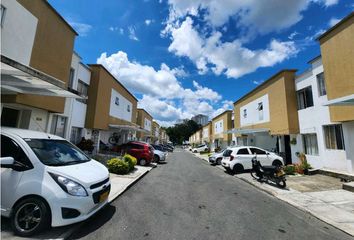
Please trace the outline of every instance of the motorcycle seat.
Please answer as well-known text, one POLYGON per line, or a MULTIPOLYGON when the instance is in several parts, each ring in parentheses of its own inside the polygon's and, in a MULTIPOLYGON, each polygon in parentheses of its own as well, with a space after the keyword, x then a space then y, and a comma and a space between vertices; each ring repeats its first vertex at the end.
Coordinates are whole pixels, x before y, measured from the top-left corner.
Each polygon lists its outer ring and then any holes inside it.
POLYGON ((275 166, 262 166, 263 170, 268 171, 274 171, 278 168, 275 166))

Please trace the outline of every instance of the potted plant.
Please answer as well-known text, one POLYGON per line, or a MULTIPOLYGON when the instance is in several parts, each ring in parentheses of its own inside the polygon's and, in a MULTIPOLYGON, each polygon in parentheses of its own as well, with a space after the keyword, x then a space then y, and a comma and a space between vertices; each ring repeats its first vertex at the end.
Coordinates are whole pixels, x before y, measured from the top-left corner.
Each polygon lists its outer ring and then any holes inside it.
POLYGON ((299 153, 298 155, 300 162, 299 166, 300 165, 302 169, 302 170, 305 175, 308 175, 309 171, 309 169, 311 169, 312 168, 310 164, 307 161, 306 155, 303 153, 299 153))

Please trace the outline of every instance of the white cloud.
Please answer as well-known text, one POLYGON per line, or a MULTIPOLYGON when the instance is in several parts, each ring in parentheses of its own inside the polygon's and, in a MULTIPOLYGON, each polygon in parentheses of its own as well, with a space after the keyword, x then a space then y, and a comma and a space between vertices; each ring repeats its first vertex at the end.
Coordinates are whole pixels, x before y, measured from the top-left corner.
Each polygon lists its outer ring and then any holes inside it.
POLYGON ((78 32, 79 36, 87 36, 90 31, 91 31, 92 27, 91 25, 85 23, 81 23, 77 22, 69 21, 69 24, 78 32))
POLYGON ((233 110, 233 106, 234 106, 232 101, 225 100, 222 102, 222 106, 216 110, 215 110, 211 116, 211 118, 213 118, 217 116, 227 110, 233 110))
POLYGON ((193 89, 183 88, 177 77, 184 76, 187 74, 182 67, 172 69, 165 63, 161 64, 160 69, 156 69, 150 66, 129 60, 128 55, 124 52, 120 51, 109 56, 105 52, 97 59, 97 63, 104 65, 107 69, 113 75, 133 93, 142 95, 142 99, 139 102, 139 106, 144 108, 153 115, 156 119, 165 123, 172 123, 179 119, 184 119, 200 113, 210 115, 214 112, 214 105, 218 105, 222 99, 222 96, 213 90, 204 86, 193 80, 193 89))
POLYGON ((175 55, 188 57, 194 63, 201 74, 205 73, 208 69, 208 65, 211 65, 211 69, 216 75, 224 74, 228 77, 236 78, 252 72, 261 67, 269 67, 281 62, 296 54, 297 50, 294 42, 290 41, 283 42, 273 39, 265 49, 260 49, 252 50, 247 48, 242 45, 242 42, 237 39, 231 42, 222 42, 221 39, 222 34, 217 31, 213 32, 209 37, 205 38, 198 33, 193 26, 193 20, 188 16, 179 26, 169 29, 172 41, 168 49, 171 52, 175 53, 175 55))
POLYGON ((148 26, 154 22, 154 20, 152 19, 146 19, 144 22, 146 26, 148 26))
POLYGON ((119 32, 122 36, 124 33, 124 29, 123 28, 119 28, 119 32))
POLYGON ((295 36, 299 35, 300 34, 296 31, 292 32, 288 37, 288 39, 293 40, 295 36))
POLYGON ((329 22, 328 25, 330 27, 331 27, 337 24, 341 19, 336 18, 332 17, 329 22))
POLYGON ((134 26, 130 26, 128 27, 129 37, 130 39, 135 41, 139 41, 138 37, 136 35, 135 28, 134 26))
POLYGON ((337 4, 339 0, 311 0, 314 2, 319 4, 323 4, 325 7, 329 7, 337 4))

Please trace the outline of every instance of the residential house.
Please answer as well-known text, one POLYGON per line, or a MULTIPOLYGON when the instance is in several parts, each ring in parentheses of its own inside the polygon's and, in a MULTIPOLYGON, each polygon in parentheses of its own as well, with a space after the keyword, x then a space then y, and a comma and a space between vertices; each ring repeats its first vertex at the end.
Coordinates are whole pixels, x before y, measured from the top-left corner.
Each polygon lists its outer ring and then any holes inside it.
POLYGON ((95 151, 99 150, 101 144, 101 149, 125 143, 131 140, 136 140, 136 131, 142 131, 138 124, 136 124, 137 116, 137 103, 138 101, 133 94, 128 91, 104 66, 97 64, 89 64, 91 71, 91 75, 90 84, 88 89, 87 112, 86 116, 85 127, 92 130, 92 140, 94 141, 95 151))
POLYGON ((153 135, 152 126, 153 122, 153 118, 146 110, 137 108, 137 123, 145 132, 142 131, 137 133, 137 139, 141 141, 144 141, 150 143, 152 142, 153 135))
POLYGON ((213 150, 216 148, 224 148, 231 145, 232 141, 232 134, 228 132, 232 129, 232 110, 226 110, 212 119, 212 136, 211 141, 212 139, 211 149, 213 150))
POLYGON ((195 144, 199 145, 202 144, 202 130, 198 130, 197 132, 196 130, 195 137, 195 144))
POLYGON ((299 128, 297 106, 297 102, 294 79, 296 70, 283 70, 277 73, 261 84, 253 90, 242 97, 234 103, 234 128, 232 132, 237 135, 237 145, 252 145, 275 151, 281 153, 286 160, 287 163, 291 163, 292 157, 290 142, 290 134, 299 134, 299 128))
POLYGON ((41 131, 50 132, 63 137, 67 137, 66 133, 68 120, 66 116, 61 116, 64 112, 66 97, 79 98, 76 94, 67 91, 74 43, 77 33, 56 11, 47 1, 32 1, 20 0, 16 1, 2 0, 1 5, 2 16, 1 21, 1 101, 1 125, 41 131))
POLYGON ((152 131, 153 136, 152 143, 157 144, 161 143, 160 140, 160 126, 157 122, 153 120, 152 131))
POLYGON ((212 123, 210 122, 208 123, 207 124, 203 126, 202 131, 202 142, 208 145, 210 149, 210 147, 212 139, 212 123))

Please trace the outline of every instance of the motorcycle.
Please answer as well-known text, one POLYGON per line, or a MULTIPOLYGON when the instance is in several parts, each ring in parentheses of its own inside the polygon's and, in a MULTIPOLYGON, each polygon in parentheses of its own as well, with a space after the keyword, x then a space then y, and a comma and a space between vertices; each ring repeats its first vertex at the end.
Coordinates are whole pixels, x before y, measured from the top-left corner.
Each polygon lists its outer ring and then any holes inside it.
POLYGON ((277 186, 281 188, 285 188, 286 186, 286 182, 285 173, 282 167, 283 166, 262 166, 260 162, 258 161, 256 156, 252 158, 252 165, 251 176, 257 180, 260 181, 270 181, 274 182, 277 186))

